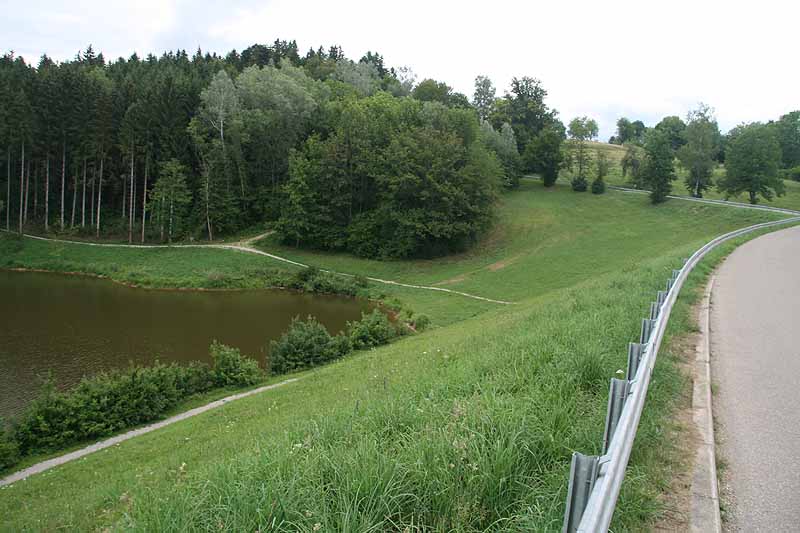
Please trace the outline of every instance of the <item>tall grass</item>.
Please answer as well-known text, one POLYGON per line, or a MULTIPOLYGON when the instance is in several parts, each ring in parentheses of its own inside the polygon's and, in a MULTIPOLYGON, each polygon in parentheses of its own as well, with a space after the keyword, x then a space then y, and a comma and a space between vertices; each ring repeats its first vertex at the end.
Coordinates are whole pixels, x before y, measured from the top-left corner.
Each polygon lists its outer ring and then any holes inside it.
MULTIPOLYGON (((536 531, 560 529, 572 450, 599 454, 609 379, 624 369, 627 342, 633 340, 655 294, 681 260, 714 235, 765 219, 766 214, 672 204, 653 209, 634 198, 611 194, 573 201, 573 193, 534 193, 530 184, 507 201, 505 237, 484 249, 486 256, 473 255, 437 264, 404 264, 409 271, 429 269, 427 276, 474 273, 465 284, 519 295, 515 305, 480 309, 480 315, 359 354, 307 373, 296 383, 228 405, 0 491, 0 516, 8 517, 6 529, 94 529, 106 527, 135 530, 332 531, 536 531), (512 261, 506 268, 487 270, 500 256, 512 261), (521 230, 546 230, 545 234, 517 235, 521 230)), ((686 393, 688 381, 680 374, 680 355, 665 351, 659 359, 613 527, 615 531, 640 531, 662 510, 661 498, 676 464, 676 442, 670 441, 671 410, 686 393)), ((403 291, 451 317, 475 314, 468 302, 441 295, 403 291)), ((370 264, 339 257, 335 262, 363 270, 370 264)), ((674 335, 687 331, 688 319, 669 331, 674 335)), ((389 263, 384 273, 400 267, 389 263)))
MULTIPOLYGON (((492 313, 488 328, 462 337, 463 327, 433 339, 399 342, 410 361, 401 361, 397 350, 364 360, 352 360, 348 370, 356 375, 387 357, 385 372, 395 384, 385 389, 380 374, 358 387, 352 378, 338 382, 342 369, 319 377, 319 386, 354 387, 354 393, 319 413, 308 413, 280 432, 265 429, 254 437, 251 452, 223 460, 188 476, 177 487, 147 491, 137 497, 122 524, 134 530, 203 530, 219 527, 231 530, 310 530, 357 531, 412 530, 467 531, 549 530, 560 528, 571 451, 599 452, 608 379, 624 364, 625 344, 635 337, 638 323, 655 291, 678 263, 676 255, 528 303, 511 313, 492 313)), ((640 507, 655 504, 647 482, 634 477, 621 502, 619 527, 635 527, 647 513, 640 507)), ((676 368, 670 364, 658 368, 652 403, 663 402, 682 385, 676 368)), ((654 413, 639 437, 638 447, 658 446, 660 430, 654 413)), ((299 400, 305 396, 298 390, 292 397, 299 400)))

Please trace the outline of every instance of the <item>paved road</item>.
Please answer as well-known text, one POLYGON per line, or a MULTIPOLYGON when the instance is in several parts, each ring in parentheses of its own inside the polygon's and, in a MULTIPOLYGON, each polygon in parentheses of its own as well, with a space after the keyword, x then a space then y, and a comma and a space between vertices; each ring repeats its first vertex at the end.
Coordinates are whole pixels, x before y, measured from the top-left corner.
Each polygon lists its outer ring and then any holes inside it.
POLYGON ((717 387, 714 403, 714 415, 720 426, 718 437, 720 454, 726 464, 723 473, 723 502, 728 519, 724 527, 730 531, 800 531, 800 327, 800 226, 760 237, 738 248, 721 266, 712 294, 711 329, 712 378, 717 387))

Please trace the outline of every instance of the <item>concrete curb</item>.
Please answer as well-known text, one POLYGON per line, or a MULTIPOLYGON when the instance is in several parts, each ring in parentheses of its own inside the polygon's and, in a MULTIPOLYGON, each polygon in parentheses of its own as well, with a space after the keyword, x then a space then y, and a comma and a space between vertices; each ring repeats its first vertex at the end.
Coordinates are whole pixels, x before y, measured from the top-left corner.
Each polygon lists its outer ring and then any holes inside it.
POLYGON ((123 433, 72 452, 43 461, 25 469, 16 472, 0 480, 0 487, 6 486, 25 479, 32 475, 37 474, 90 454, 110 447, 135 437, 145 434, 216 408, 236 400, 263 392, 297 381, 302 378, 291 378, 284 381, 229 396, 181 413, 161 421, 123 433))
POLYGON ((693 367, 693 388, 692 405, 693 421, 699 437, 699 442, 696 449, 692 475, 691 496, 690 530, 694 532, 721 532, 721 521, 715 451, 711 390, 710 363, 710 318, 711 296, 715 280, 713 276, 705 289, 699 317, 700 337, 696 350, 696 356, 693 367))

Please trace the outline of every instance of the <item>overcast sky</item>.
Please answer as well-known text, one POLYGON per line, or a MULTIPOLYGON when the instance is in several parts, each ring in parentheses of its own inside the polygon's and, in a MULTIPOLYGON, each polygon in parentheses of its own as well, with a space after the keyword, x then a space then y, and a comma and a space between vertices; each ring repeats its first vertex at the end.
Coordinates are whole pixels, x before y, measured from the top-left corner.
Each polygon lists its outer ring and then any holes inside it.
POLYGON ((613 133, 615 120, 622 115, 653 125, 665 115, 684 115, 700 101, 714 107, 723 131, 743 122, 765 121, 800 107, 800 71, 797 34, 800 3, 791 0, 727 1, 587 1, 427 1, 382 2, 375 0, 299 1, 282 0, 213 2, 209 0, 140 0, 128 2, 81 0, 62 2, 0 0, 0 46, 36 63, 43 52, 58 60, 69 59, 90 43, 109 58, 183 48, 192 53, 197 47, 223 54, 234 48, 240 51, 253 43, 269 43, 278 38, 297 41, 302 54, 311 46, 340 44, 348 57, 357 60, 368 50, 381 52, 388 66, 410 66, 420 80, 429 77, 444 81, 471 97, 475 75, 489 75, 502 96, 513 76, 529 75, 541 79, 549 94, 548 103, 559 111, 563 121, 585 114, 598 120, 603 141, 613 133))

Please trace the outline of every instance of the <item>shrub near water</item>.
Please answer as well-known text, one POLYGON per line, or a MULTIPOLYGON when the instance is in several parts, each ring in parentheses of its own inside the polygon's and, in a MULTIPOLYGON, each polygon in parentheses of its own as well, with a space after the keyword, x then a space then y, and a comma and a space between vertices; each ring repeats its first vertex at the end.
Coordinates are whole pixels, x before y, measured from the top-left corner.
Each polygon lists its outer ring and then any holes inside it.
POLYGON ((363 349, 386 344, 397 335, 397 331, 386 315, 375 309, 371 314, 362 314, 362 320, 355 322, 348 322, 349 336, 355 349, 363 349))
POLYGON ((248 386, 256 383, 264 376, 255 361, 241 355, 239 351, 215 342, 210 348, 214 364, 213 368, 199 362, 183 366, 177 364, 165 365, 158 363, 149 367, 138 367, 101 373, 84 379, 76 387, 65 392, 58 391, 51 380, 46 382, 39 397, 31 404, 14 426, 13 439, 23 454, 59 449, 74 443, 104 436, 157 419, 184 399, 194 394, 206 392, 216 387, 233 386, 248 386))
POLYGON ((11 434, 6 430, 2 419, 0 419, 0 471, 15 464, 19 458, 19 450, 18 445, 11 434))
POLYGON ((328 272, 324 272, 314 266, 298 271, 288 283, 289 288, 311 293, 333 294, 337 294, 349 296, 367 296, 368 281, 362 276, 351 277, 333 274, 328 272))
POLYGON ((304 321, 296 317, 292 322, 288 331, 277 341, 272 341, 269 359, 269 366, 272 373, 281 374, 318 366, 346 355, 354 349, 363 349, 386 344, 398 335, 396 328, 383 313, 376 309, 371 314, 363 314, 360 321, 348 322, 348 332, 332 336, 327 331, 316 319, 310 316, 304 321))
POLYGON ((215 340, 210 347, 210 352, 213 362, 213 376, 215 384, 220 387, 235 386, 247 386, 256 384, 262 379, 263 375, 261 370, 258 365, 257 361, 241 354, 239 350, 219 343, 215 340))
POLYGON ((428 315, 420 314, 413 317, 412 323, 416 331, 420 332, 426 329, 430 326, 431 321, 428 315))
POLYGON ((321 365, 333 359, 343 356, 351 350, 351 344, 345 340, 337 340, 328 333, 324 326, 313 317, 309 316, 305 321, 298 318, 294 318, 287 332, 277 341, 272 341, 269 358, 269 367, 274 374, 281 374, 321 365))

